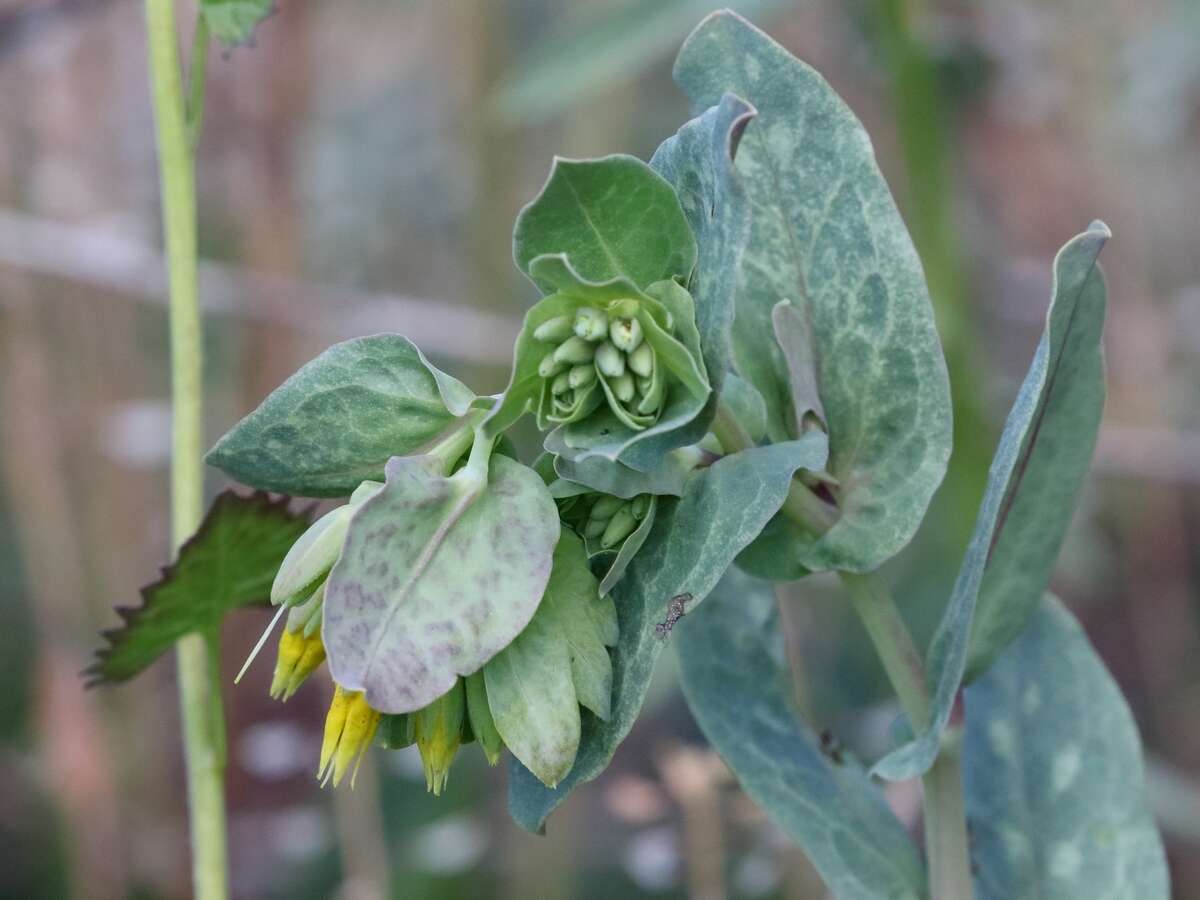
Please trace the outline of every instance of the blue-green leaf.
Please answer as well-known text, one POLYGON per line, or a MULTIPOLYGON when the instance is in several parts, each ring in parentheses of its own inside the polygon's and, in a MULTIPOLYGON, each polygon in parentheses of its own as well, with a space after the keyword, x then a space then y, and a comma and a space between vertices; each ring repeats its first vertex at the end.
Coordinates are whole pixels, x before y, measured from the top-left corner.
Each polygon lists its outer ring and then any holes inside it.
POLYGON ((477 398, 465 385, 430 364, 415 345, 400 335, 382 334, 337 343, 295 373, 227 433, 209 452, 205 460, 238 481, 260 489, 309 497, 347 497, 364 480, 382 480, 385 463, 392 456, 410 453, 433 441, 465 414, 477 398))
POLYGON ((797 534, 797 561, 810 569, 872 570, 910 541, 942 476, 950 454, 951 420, 948 381, 920 261, 876 163, 866 132, 845 104, 819 75, 736 14, 722 11, 704 20, 680 51, 674 74, 697 112, 716 104, 727 91, 739 95, 759 111, 738 148, 737 165, 755 212, 750 240, 740 271, 733 343, 736 369, 756 386, 767 402, 769 435, 776 440, 788 438, 788 374, 782 350, 771 341, 773 308, 783 299, 808 306, 816 344, 820 391, 830 435, 830 472, 839 483, 833 488, 841 513, 838 523, 818 540, 797 534))
POLYGON ((1042 594, 1068 526, 1078 492, 1089 465, 1104 402, 1104 368, 1101 341, 1107 292, 1096 260, 1111 232, 1099 221, 1062 247, 1055 260, 1053 293, 1046 326, 1029 371, 1012 407, 993 460, 979 515, 947 609, 928 650, 927 668, 934 705, 931 725, 914 741, 901 746, 878 762, 873 773, 896 781, 920 775, 932 765, 971 654, 978 672, 1017 634, 1042 594))
POLYGON ((615 750, 628 733, 643 703, 653 667, 665 643, 655 627, 665 620, 673 597, 686 593, 692 596, 685 609, 692 610, 713 588, 740 549, 746 545, 781 506, 797 469, 821 469, 827 456, 824 435, 811 435, 802 440, 749 450, 724 458, 690 480, 682 498, 660 497, 655 528, 613 592, 619 623, 619 640, 614 652, 612 712, 607 722, 585 715, 581 743, 574 767, 555 790, 549 790, 519 764, 511 768, 509 804, 514 821, 531 832, 541 829, 547 816, 575 786, 595 778, 607 767, 615 750))
POLYGON ((256 25, 274 12, 274 0, 200 0, 199 11, 213 36, 228 45, 240 45, 251 41, 256 25))
POLYGON ((964 783, 978 900, 1034 897, 1049 900, 1123 898, 1165 900, 1171 893, 1162 843, 1147 805, 1141 748, 1136 726, 1125 700, 1077 622, 1054 597, 1047 597, 1035 611, 1021 635, 965 693, 964 783))
POLYGON ((731 570, 700 610, 686 617, 677 627, 682 686, 689 705, 702 731, 729 766, 748 795, 802 847, 837 898, 918 898, 924 896, 925 876, 920 859, 905 829, 860 766, 846 755, 835 761, 823 752, 817 737, 795 709, 775 594, 770 584, 731 570))
POLYGON ((673 188, 644 162, 632 156, 619 154, 591 160, 570 160, 556 158, 548 180, 537 197, 520 212, 514 230, 514 258, 519 268, 548 293, 556 289, 530 267, 538 256, 564 254, 575 271, 586 280, 600 283, 624 276, 641 289, 663 279, 688 278, 696 261, 697 247, 673 188))

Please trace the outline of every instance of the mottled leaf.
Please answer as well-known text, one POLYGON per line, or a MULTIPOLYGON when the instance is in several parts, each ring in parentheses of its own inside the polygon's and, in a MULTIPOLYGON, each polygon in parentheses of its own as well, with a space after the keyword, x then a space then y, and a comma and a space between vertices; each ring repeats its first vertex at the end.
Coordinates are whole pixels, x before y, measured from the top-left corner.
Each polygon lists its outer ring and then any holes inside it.
POLYGON ((238 481, 260 489, 314 497, 346 497, 364 480, 382 480, 385 463, 390 457, 414 452, 437 438, 469 410, 476 396, 462 383, 432 366, 412 343, 400 335, 382 334, 337 343, 296 372, 228 433, 210 451, 205 460, 238 481))
POLYGON ((263 492, 244 497, 227 490, 216 498, 196 533, 181 547, 176 561, 164 569, 160 579, 142 589, 142 606, 117 609, 125 623, 120 627, 103 632, 107 645, 97 652, 97 659, 84 674, 90 684, 128 680, 146 668, 183 636, 192 632, 214 633, 229 610, 267 602, 274 575, 291 546, 308 527, 312 509, 298 515, 288 512, 288 497, 272 500, 263 492))
POLYGON ((1163 847, 1147 804, 1141 748, 1135 722, 1122 695, 1077 622, 1054 597, 1047 597, 1034 611, 1024 631, 965 694, 964 782, 978 900, 1036 897, 1045 900, 1165 900, 1171 895, 1163 847))
POLYGON ((364 690, 370 706, 385 713, 417 711, 448 691, 459 676, 477 671, 526 627, 537 608, 550 575, 552 555, 559 536, 558 512, 543 481, 533 470, 497 454, 483 471, 474 460, 452 476, 442 475, 440 462, 431 456, 395 457, 386 464, 386 488, 360 506, 352 518, 340 558, 328 578, 325 595, 323 636, 333 679, 346 690, 364 690))
POLYGON ((872 570, 908 543, 945 471, 950 449, 950 399, 946 372, 919 259, 875 161, 868 136, 850 110, 819 75, 736 14, 725 12, 708 17, 684 44, 674 74, 696 110, 706 109, 732 91, 758 110, 739 146, 736 163, 754 210, 751 238, 740 268, 733 343, 736 368, 762 393, 768 409, 768 433, 775 441, 788 436, 789 380, 782 350, 770 340, 772 309, 784 299, 808 307, 817 347, 821 393, 830 435, 830 469, 841 514, 835 526, 819 539, 798 537, 797 561, 811 569, 872 570))
POLYGON ((1096 223, 1061 249, 1054 265, 1054 285, 1044 333, 1000 438, 976 524, 950 600, 928 652, 927 669, 933 701, 932 723, 917 739, 898 748, 878 762, 872 772, 895 781, 918 776, 931 767, 967 666, 969 648, 978 671, 1015 636, 1041 597, 1068 526, 1078 492, 1089 465, 1104 403, 1104 367, 1101 341, 1107 292, 1096 260, 1110 233, 1104 223, 1096 223))
POLYGON ((799 435, 814 421, 822 428, 826 427, 825 415, 819 391, 817 348, 812 331, 812 325, 805 308, 789 301, 781 301, 772 309, 772 321, 775 338, 783 354, 789 378, 790 412, 788 422, 790 434, 799 435))
POLYGON ((612 667, 606 646, 617 642, 617 620, 611 599, 600 597, 579 537, 564 529, 555 551, 553 572, 540 605, 531 622, 512 643, 493 658, 483 669, 488 701, 497 730, 517 760, 546 784, 555 785, 572 768, 580 740, 580 704, 602 718, 608 717, 611 699, 612 667))
POLYGON ((592 160, 570 160, 556 158, 548 179, 538 196, 519 213, 514 232, 514 257, 518 267, 546 292, 557 289, 530 266, 538 256, 564 254, 576 272, 586 280, 598 283, 625 276, 640 289, 663 279, 688 278, 695 264, 697 247, 672 186, 636 157, 619 154, 592 160))
POLYGON ((818 737, 796 711, 773 586, 731 570, 701 608, 677 626, 681 684, 694 717, 711 744, 722 756, 748 795, 802 847, 836 898, 924 898, 925 876, 922 863, 903 825, 889 809, 880 790, 847 753, 833 759, 822 751, 818 737))
POLYGON ((613 652, 613 706, 608 721, 585 715, 580 748, 574 767, 556 790, 549 790, 518 764, 511 769, 509 804, 514 821, 528 830, 540 830, 547 816, 575 786, 599 776, 630 729, 643 703, 653 667, 665 644, 655 627, 666 618, 673 596, 691 593, 688 611, 705 598, 737 554, 784 503, 794 472, 801 468, 820 469, 825 463, 827 446, 823 435, 815 434, 798 441, 751 449, 722 459, 690 480, 682 498, 660 498, 655 528, 613 593, 619 624, 619 640, 613 652))

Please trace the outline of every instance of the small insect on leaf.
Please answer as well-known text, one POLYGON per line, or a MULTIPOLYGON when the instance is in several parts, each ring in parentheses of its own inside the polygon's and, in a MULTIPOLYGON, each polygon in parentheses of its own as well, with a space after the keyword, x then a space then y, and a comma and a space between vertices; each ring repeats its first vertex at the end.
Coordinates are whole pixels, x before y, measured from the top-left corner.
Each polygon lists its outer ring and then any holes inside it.
POLYGON ((693 594, 686 592, 677 595, 672 598, 669 605, 666 619, 655 626, 656 635, 661 639, 665 640, 675 625, 686 613, 686 605, 693 600, 693 594))

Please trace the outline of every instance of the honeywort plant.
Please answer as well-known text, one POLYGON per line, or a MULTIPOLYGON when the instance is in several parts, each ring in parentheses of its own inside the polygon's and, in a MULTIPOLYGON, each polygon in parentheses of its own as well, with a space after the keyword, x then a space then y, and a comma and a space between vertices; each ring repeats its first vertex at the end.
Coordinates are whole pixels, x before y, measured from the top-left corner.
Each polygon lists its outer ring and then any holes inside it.
MULTIPOLYGON (((804 849, 836 897, 1166 897, 1167 879, 1160 841, 1143 801, 1140 743, 1128 709, 1077 623, 1045 588, 1092 452, 1104 398, 1101 338, 1106 288, 1096 260, 1110 232, 1096 221, 1059 251, 1044 333, 1001 435, 972 537, 939 629, 922 655, 877 569, 911 540, 950 457, 951 409, 946 373, 921 267, 860 123, 820 76, 740 17, 724 11, 704 20, 681 49, 674 71, 696 114, 645 163, 630 156, 555 161, 544 187, 515 223, 514 261, 543 294, 524 317, 507 390, 485 397, 434 366, 403 336, 382 333, 337 344, 298 371, 214 445, 206 460, 259 493, 222 495, 90 670, 95 681, 131 678, 179 638, 211 649, 224 612, 269 597, 282 621, 270 695, 285 701, 325 663, 335 689, 315 770, 322 783, 350 781, 368 748, 418 746, 430 791, 440 793, 461 746, 477 742, 490 764, 510 752, 510 813, 520 826, 537 831, 573 788, 601 774, 639 713, 656 660, 669 640, 678 648, 684 693, 699 725, 750 794, 804 849), (893 749, 867 768, 846 753, 828 755, 791 700, 772 584, 819 572, 837 572, 902 706, 893 749), (924 786, 923 853, 884 801, 880 782, 920 778, 924 786), (505 432, 527 413, 545 437, 536 460, 517 459, 505 432), (348 500, 313 522, 265 492, 348 500)), ((154 66, 176 329, 194 313, 194 217, 191 188, 180 83, 154 66)), ((218 763, 201 779, 196 754, 220 752, 219 690, 198 693, 181 650, 200 896, 220 896, 224 883, 222 833, 218 763)), ((185 466, 188 440, 176 444, 177 534, 189 534, 198 473, 185 466)), ((177 74, 177 63, 157 41, 170 23, 165 0, 149 0, 152 55, 177 74)), ((199 398, 176 391, 181 428, 199 398)), ((195 349, 175 342, 176 359, 194 363, 195 349)))

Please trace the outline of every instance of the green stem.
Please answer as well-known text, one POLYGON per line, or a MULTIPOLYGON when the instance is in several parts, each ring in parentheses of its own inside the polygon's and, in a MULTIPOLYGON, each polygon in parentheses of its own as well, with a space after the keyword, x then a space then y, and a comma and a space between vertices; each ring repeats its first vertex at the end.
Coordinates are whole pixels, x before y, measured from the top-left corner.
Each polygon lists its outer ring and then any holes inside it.
POLYGON ((938 757, 923 779, 926 848, 933 900, 955 900, 973 897, 973 888, 961 766, 962 724, 949 727, 943 736, 938 757))
POLYGON ((189 96, 186 109, 186 117, 188 136, 188 145, 193 154, 198 143, 203 119, 208 53, 211 38, 209 26, 203 14, 198 14, 194 31, 189 78, 189 96))
MULTIPOLYGON (((193 158, 186 114, 172 0, 145 0, 149 61, 156 126, 164 229, 169 275, 173 423, 171 482, 173 544, 178 548, 198 528, 203 512, 202 337, 198 299, 196 202, 193 158)), ((199 633, 182 638, 177 647, 180 699, 187 772, 193 872, 193 894, 200 900, 223 900, 227 895, 227 844, 225 830, 223 712, 217 678, 216 643, 199 633)))

